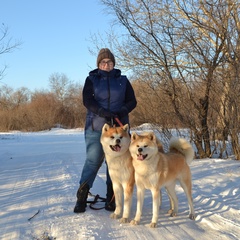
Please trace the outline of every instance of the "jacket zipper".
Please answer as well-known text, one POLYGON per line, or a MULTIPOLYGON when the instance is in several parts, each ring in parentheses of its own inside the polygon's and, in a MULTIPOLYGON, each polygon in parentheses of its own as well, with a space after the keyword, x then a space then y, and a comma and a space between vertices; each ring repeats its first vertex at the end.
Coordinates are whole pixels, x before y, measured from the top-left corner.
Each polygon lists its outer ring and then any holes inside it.
POLYGON ((110 112, 110 95, 111 97, 110 92, 110 87, 109 74, 107 76, 108 92, 108 109, 110 112))

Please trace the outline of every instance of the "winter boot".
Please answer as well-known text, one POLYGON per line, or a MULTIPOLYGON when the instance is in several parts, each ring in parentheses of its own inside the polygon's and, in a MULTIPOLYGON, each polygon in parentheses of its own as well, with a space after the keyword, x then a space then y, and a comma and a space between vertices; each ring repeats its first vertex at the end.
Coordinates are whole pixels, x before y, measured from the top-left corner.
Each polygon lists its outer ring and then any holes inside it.
POLYGON ((86 184, 81 184, 77 192, 77 200, 76 204, 74 208, 74 212, 76 213, 80 213, 85 212, 87 205, 87 199, 89 190, 89 186, 86 184))
POLYGON ((115 203, 115 199, 113 189, 112 184, 108 184, 110 185, 107 185, 107 192, 106 197, 105 210, 110 211, 115 211, 116 206, 115 203))

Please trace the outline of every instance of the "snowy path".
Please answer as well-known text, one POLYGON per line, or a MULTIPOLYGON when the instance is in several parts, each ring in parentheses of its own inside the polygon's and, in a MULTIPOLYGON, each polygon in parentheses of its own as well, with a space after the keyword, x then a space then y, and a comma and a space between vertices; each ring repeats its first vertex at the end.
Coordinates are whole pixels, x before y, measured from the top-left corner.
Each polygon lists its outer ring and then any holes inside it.
MULTIPOLYGON (((54 130, 49 132, 0 134, 0 203, 1 207, 0 218, 0 239, 8 240, 13 239, 45 239, 98 240, 119 239, 134 240, 139 239, 143 240, 164 239, 170 240, 181 239, 209 239, 213 240, 224 239, 240 239, 240 233, 240 162, 231 160, 216 159, 194 160, 191 166, 193 178, 193 197, 195 209, 197 216, 196 221, 191 221, 188 217, 188 208, 186 198, 181 188, 176 188, 179 201, 179 215, 174 218, 169 217, 167 213, 169 203, 164 190, 158 225, 157 229, 151 229, 146 226, 151 220, 151 197, 150 192, 146 191, 142 220, 140 226, 132 226, 128 224, 121 224, 116 220, 110 220, 108 211, 102 210, 97 211, 89 209, 83 214, 74 214, 73 209, 76 199, 75 194, 78 187, 78 182, 85 155, 83 132, 75 130, 54 130), (41 210, 31 221, 27 220, 41 210)), ((105 197, 105 165, 102 165, 91 192, 105 197)), ((136 195, 134 194, 132 213, 133 218, 136 207, 136 195)))

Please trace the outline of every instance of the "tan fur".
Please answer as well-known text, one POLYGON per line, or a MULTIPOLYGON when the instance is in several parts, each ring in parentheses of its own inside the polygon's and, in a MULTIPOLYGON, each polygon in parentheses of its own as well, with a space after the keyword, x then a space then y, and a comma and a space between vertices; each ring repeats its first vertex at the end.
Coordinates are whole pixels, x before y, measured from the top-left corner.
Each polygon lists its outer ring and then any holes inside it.
MULTIPOLYGON (((157 137, 156 139, 156 143, 158 147, 158 151, 164 153, 164 151, 163 146, 161 142, 157 137)), ((152 131, 147 131, 149 132, 145 131, 147 132, 143 132, 142 131, 141 136, 147 136, 151 133, 155 133, 152 131)))
POLYGON ((123 223, 129 222, 129 217, 131 208, 134 183, 134 169, 132 163, 132 159, 129 150, 130 141, 129 128, 128 123, 122 127, 111 127, 107 124, 105 124, 102 129, 101 142, 105 155, 106 160, 108 165, 109 173, 113 184, 113 188, 115 196, 116 208, 114 212, 109 217, 116 219, 120 217, 123 210, 122 218, 119 221, 123 223), (124 197, 124 204, 121 202, 124 197))
POLYGON ((142 209, 145 189, 150 189, 152 194, 153 208, 153 213, 150 227, 156 227, 158 218, 160 201, 160 188, 165 187, 169 195, 171 208, 170 210, 171 216, 176 216, 178 209, 178 203, 175 188, 176 180, 179 181, 186 194, 188 200, 190 212, 189 219, 195 219, 195 215, 193 206, 191 188, 192 188, 190 167, 188 165, 192 160, 194 156, 194 152, 191 144, 182 138, 174 138, 170 140, 169 151, 168 153, 163 153, 159 151, 158 141, 154 133, 144 133, 140 135, 132 132, 131 143, 129 149, 133 159, 133 164, 135 171, 135 178, 137 189, 137 209, 135 217, 131 222, 131 224, 135 225, 139 224, 142 213, 142 209))

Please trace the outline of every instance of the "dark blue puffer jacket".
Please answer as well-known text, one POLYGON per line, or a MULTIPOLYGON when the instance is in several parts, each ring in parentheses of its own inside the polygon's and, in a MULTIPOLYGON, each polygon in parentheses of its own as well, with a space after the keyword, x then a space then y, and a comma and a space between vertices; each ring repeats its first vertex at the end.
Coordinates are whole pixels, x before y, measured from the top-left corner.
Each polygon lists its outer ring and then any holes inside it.
MULTIPOLYGON (((137 103, 133 89, 129 81, 126 76, 122 76, 120 69, 114 69, 109 72, 98 69, 95 69, 89 73, 89 75, 86 79, 83 90, 83 104, 87 109, 87 113, 85 126, 85 130, 90 129, 98 131, 101 131, 104 124, 107 123, 111 124, 114 119, 109 119, 99 116, 98 113, 100 108, 103 108, 113 113, 117 113, 124 107, 128 113, 132 111, 136 107, 137 103)), ((118 119, 124 124, 129 123, 129 118, 127 113, 126 115, 118 119)), ((114 124, 118 124, 115 121, 114 124)))

